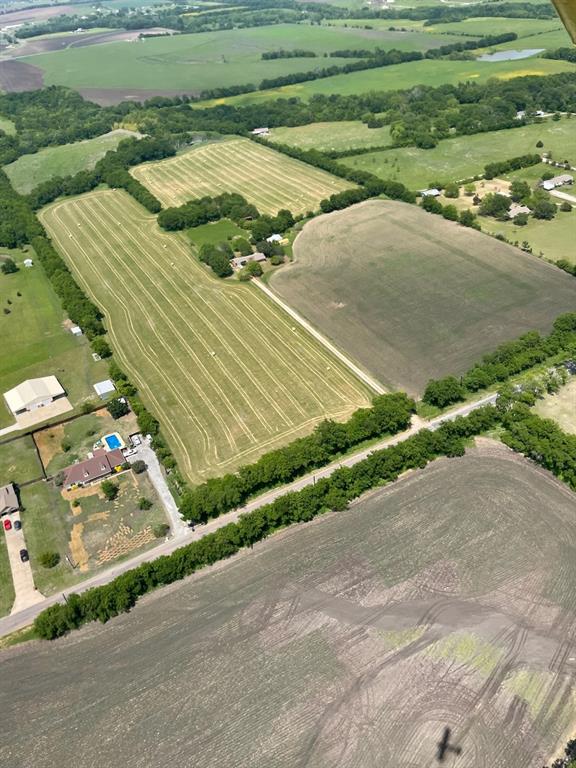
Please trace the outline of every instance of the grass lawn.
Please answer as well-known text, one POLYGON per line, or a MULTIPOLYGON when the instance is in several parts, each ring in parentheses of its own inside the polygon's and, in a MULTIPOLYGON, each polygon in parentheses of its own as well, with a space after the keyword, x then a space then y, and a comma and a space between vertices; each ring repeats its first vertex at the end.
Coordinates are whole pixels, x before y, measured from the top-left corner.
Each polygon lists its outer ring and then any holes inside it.
POLYGON ((118 432, 126 443, 129 435, 138 431, 136 418, 134 414, 130 413, 120 419, 114 420, 106 409, 102 408, 98 411, 81 417, 65 424, 49 427, 35 434, 35 439, 37 444, 48 475, 52 476, 77 461, 85 459, 89 451, 93 450, 93 445, 105 435, 114 432, 118 432), (70 446, 67 451, 64 446, 70 446))
POLYGON ((576 280, 557 268, 487 236, 446 221, 415 206, 389 201, 373 201, 311 220, 294 242, 294 262, 275 272, 269 286, 388 387, 403 389, 414 395, 421 393, 428 380, 450 374, 459 374, 499 344, 532 329, 548 331, 557 315, 574 309, 576 298, 576 280))
POLYGON ((10 612, 14 599, 14 591, 11 571, 4 532, 0 530, 0 616, 4 616, 10 612))
POLYGON ((38 478, 42 476, 41 466, 31 436, 25 436, 7 443, 0 444, 0 487, 10 482, 23 483, 38 478))
POLYGON ((366 390, 329 354, 252 285, 218 279, 198 261, 186 237, 160 232, 155 219, 124 192, 107 190, 51 204, 39 216, 85 290, 104 311, 108 319, 110 339, 118 361, 138 386, 144 401, 158 419, 184 474, 193 482, 234 469, 268 451, 310 431, 323 417, 347 418, 354 409, 367 402, 366 390))
POLYGON ((223 192, 236 192, 241 194, 250 202, 255 204, 261 213, 275 214, 281 209, 290 209, 295 215, 318 209, 320 201, 334 193, 350 188, 356 185, 246 139, 232 139, 197 146, 184 153, 165 160, 144 164, 131 169, 131 174, 148 188, 165 207, 181 205, 190 199, 217 195, 223 192))
MULTIPOLYGON (((67 392, 71 403, 75 406, 94 396, 92 384, 106 377, 107 365, 105 361, 93 362, 88 340, 84 337, 75 338, 65 329, 63 323, 65 317, 58 299, 40 265, 36 262, 32 268, 23 268, 21 260, 29 255, 34 259, 34 253, 16 251, 10 255, 21 264, 18 273, 0 276, 0 306, 10 310, 10 314, 0 314, 0 336, 2 340, 2 354, 0 358, 0 394, 29 378, 55 374, 67 392)), ((0 427, 13 423, 13 417, 8 411, 2 397, 0 408, 0 427)))
POLYGON ((261 80, 351 61, 351 59, 324 58, 322 54, 343 49, 373 49, 377 47, 401 47, 408 50, 432 48, 445 44, 445 37, 416 33, 404 37, 387 31, 290 24, 281 24, 272 26, 237 29, 152 39, 141 42, 107 43, 105 48, 96 45, 25 57, 20 60, 43 69, 46 85, 63 85, 74 88, 155 89, 183 89, 196 92, 212 88, 249 83, 258 84, 261 80), (320 57, 313 59, 302 58, 262 60, 261 53, 279 49, 301 48, 315 51, 320 57))
POLYGON ((372 129, 368 128, 365 124, 359 121, 344 121, 342 122, 322 122, 296 127, 278 127, 272 129, 268 141, 272 143, 281 143, 299 147, 303 149, 317 149, 321 151, 337 151, 374 146, 385 146, 390 144, 390 126, 372 129))
MULTIPOLYGON (((553 74, 561 72, 576 72, 576 65, 563 61, 532 58, 518 61, 488 62, 440 60, 431 62, 427 60, 413 62, 335 76, 227 98, 213 100, 197 104, 203 106, 225 103, 236 104, 246 104, 257 103, 271 99, 296 97, 306 100, 316 94, 330 95, 334 94, 351 95, 373 91, 384 91, 411 88, 418 85, 438 86, 445 83, 454 84, 465 81, 483 82, 491 78, 509 79, 530 75, 536 76, 553 74)), ((449 37, 444 42, 453 42, 454 38, 449 37)))
POLYGON ((21 494, 24 510, 21 515, 36 585, 43 594, 48 595, 80 581, 99 570, 152 545, 156 540, 150 528, 167 520, 146 473, 139 475, 127 471, 114 479, 120 489, 117 499, 111 502, 107 501, 99 493, 97 485, 77 492, 81 505, 72 507, 72 497, 65 500, 53 483, 40 482, 23 488, 21 494), (60 565, 48 570, 39 564, 39 556, 46 551, 57 551, 61 557, 60 565), (142 496, 150 499, 154 505, 148 510, 138 510, 138 501, 142 496), (66 555, 75 563, 74 569, 67 560, 66 555))
POLYGON ((136 134, 130 131, 119 129, 93 139, 61 146, 45 148, 34 154, 23 155, 15 162, 3 167, 14 187, 20 194, 27 194, 39 184, 56 176, 63 176, 74 175, 81 170, 93 168, 98 160, 102 158, 108 151, 116 149, 120 141, 136 134))
POLYGON ((511 222, 500 222, 490 217, 481 217, 482 230, 496 234, 501 232, 509 241, 521 243, 526 240, 532 248, 533 253, 554 261, 561 259, 566 259, 572 263, 576 262, 576 250, 574 246, 574 236, 576 232, 576 208, 569 213, 559 211, 554 219, 550 221, 539 220, 529 217, 527 226, 518 226, 511 222))
MULTIPOLYGON (((384 178, 401 181, 411 189, 420 189, 437 182, 459 181, 482 173, 485 165, 490 162, 507 159, 529 153, 552 151, 553 157, 576 163, 576 119, 564 117, 558 121, 548 119, 544 122, 511 129, 458 137, 442 141, 433 149, 427 150, 409 147, 388 150, 343 158, 340 162, 353 168, 368 171, 384 178), (535 146, 540 139, 545 144, 541 150, 535 146)), ((545 170, 554 170, 538 165, 534 181, 545 170)), ((514 177, 524 177, 525 170, 513 173, 514 177)), ((528 173, 534 169, 525 169, 528 173)))
POLYGON ((576 434, 576 380, 573 376, 556 394, 548 395, 542 400, 538 401, 533 410, 543 418, 554 420, 564 431, 572 434, 576 434))
POLYGON ((16 131, 15 125, 10 119, 0 116, 0 130, 9 135, 15 135, 16 131))
POLYGON ((215 244, 224 241, 233 239, 236 237, 246 237, 246 231, 241 228, 229 219, 221 219, 221 220, 204 225, 189 229, 187 233, 193 243, 198 247, 204 244, 215 244))

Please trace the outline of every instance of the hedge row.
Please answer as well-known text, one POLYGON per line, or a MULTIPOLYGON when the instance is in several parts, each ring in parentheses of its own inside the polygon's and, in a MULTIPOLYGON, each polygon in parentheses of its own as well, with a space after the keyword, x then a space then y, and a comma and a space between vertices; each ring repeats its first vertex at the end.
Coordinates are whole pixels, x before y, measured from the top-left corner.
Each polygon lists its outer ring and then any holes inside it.
POLYGON ((484 178, 488 180, 492 179, 497 176, 502 174, 539 164, 541 161, 541 156, 536 153, 520 156, 506 160, 487 164, 484 169, 484 178))
POLYGON ((486 355, 477 363, 459 380, 452 376, 429 381, 423 396, 423 401, 441 408, 464 399, 466 395, 505 381, 511 377, 538 364, 559 353, 570 355, 576 354, 576 313, 568 313, 560 316, 555 320, 551 333, 547 336, 542 336, 536 331, 529 332, 512 341, 500 345, 493 353, 486 355))
POLYGON ((351 448, 371 438, 394 434, 409 427, 415 403, 403 393, 394 393, 375 397, 371 408, 358 409, 345 424, 327 420, 319 424, 311 435, 296 440, 284 447, 266 454, 252 464, 242 467, 237 473, 211 479, 183 494, 180 512, 185 518, 197 522, 203 522, 236 508, 252 496, 271 487, 289 482, 311 470, 326 464, 351 448))
POLYGON ((309 521, 328 510, 342 510, 351 501, 372 488, 394 481, 406 470, 423 467, 439 456, 459 456, 464 454, 466 439, 494 426, 499 418, 495 408, 487 407, 445 424, 434 432, 424 430, 396 445, 374 453, 353 467, 338 469, 330 476, 296 493, 289 493, 273 502, 241 517, 239 523, 232 523, 174 552, 123 574, 107 585, 91 589, 80 595, 71 595, 66 604, 52 606, 41 613, 34 622, 35 632, 42 638, 53 639, 96 619, 103 622, 132 608, 140 597, 156 587, 172 583, 216 562, 230 557, 244 547, 251 546, 289 524, 309 521))

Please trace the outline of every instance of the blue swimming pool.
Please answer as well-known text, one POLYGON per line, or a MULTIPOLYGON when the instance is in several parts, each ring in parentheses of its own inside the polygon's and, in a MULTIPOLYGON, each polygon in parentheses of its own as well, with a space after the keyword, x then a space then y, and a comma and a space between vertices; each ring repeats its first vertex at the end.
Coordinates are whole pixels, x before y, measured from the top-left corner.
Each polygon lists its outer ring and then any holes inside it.
POLYGON ((103 440, 106 444, 109 450, 113 450, 116 449, 121 448, 122 444, 120 438, 115 434, 106 435, 103 440))

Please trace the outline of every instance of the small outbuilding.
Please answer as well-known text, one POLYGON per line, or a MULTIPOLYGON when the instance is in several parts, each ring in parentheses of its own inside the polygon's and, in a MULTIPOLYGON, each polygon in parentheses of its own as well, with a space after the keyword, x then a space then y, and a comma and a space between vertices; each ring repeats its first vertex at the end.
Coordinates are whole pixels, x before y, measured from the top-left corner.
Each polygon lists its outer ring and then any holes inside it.
POLYGON ((33 261, 31 258, 27 258, 23 260, 24 267, 28 268, 33 267, 33 261))
POLYGON ((30 379, 23 382, 12 389, 4 393, 4 398, 10 411, 16 416, 49 405, 57 399, 66 395, 65 391, 55 376, 51 375, 46 377, 30 379))
POLYGON ((70 327, 70 332, 75 336, 80 336, 84 335, 82 330, 79 326, 75 325, 74 325, 70 327))
POLYGON ((261 128, 256 128, 251 131, 251 134, 255 136, 265 136, 269 135, 270 131, 268 127, 259 127, 261 128))
POLYGON ((93 387, 96 393, 101 399, 105 399, 109 395, 113 393, 116 389, 114 383, 109 379, 95 383, 93 387))
POLYGON ((282 235, 275 233, 265 239, 269 243, 278 243, 282 241, 283 239, 282 235))
POLYGON ((18 511, 19 507, 20 507, 15 488, 13 484, 9 484, 0 488, 0 516, 18 511))
POLYGON ((439 189, 435 188, 431 188, 429 189, 421 190, 420 195, 423 197, 436 197, 441 195, 441 191, 439 189))

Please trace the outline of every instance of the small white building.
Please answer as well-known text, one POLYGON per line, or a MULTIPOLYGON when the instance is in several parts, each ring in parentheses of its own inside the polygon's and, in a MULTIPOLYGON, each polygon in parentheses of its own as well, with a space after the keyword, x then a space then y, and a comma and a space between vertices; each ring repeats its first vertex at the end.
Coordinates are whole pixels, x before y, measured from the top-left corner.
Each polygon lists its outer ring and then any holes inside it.
POLYGON ((15 416, 41 408, 49 405, 55 400, 66 395, 56 376, 51 375, 46 377, 31 379, 27 380, 10 390, 4 393, 4 397, 9 409, 15 416))
POLYGON ((282 241, 283 239, 282 235, 278 234, 274 233, 276 234, 273 234, 267 238, 266 239, 267 242, 272 243, 278 243, 282 241))
POLYGON ((420 193, 422 197, 436 197, 441 195, 441 191, 439 189, 435 188, 429 188, 431 189, 426 189, 421 191, 420 193))
POLYGON ((23 260, 24 267, 29 268, 33 267, 33 261, 31 258, 27 258, 23 260))
POLYGON ((541 182, 542 188, 548 191, 550 191, 558 187, 565 185, 571 185, 573 182, 573 177, 569 174, 563 174, 541 182))
POLYGON ((82 330, 79 326, 75 325, 70 327, 70 332, 75 336, 80 336, 84 335, 82 330))
POLYGON ((251 131, 251 134, 255 136, 267 136, 271 133, 268 127, 262 127, 260 128, 256 128, 251 131))
POLYGON ((524 205, 513 202, 509 208, 508 215, 510 219, 514 219, 517 215, 522 214, 531 214, 531 209, 524 205))
POLYGON ((109 395, 113 393, 116 389, 114 383, 109 379, 95 383, 93 387, 96 393, 101 399, 105 399, 109 395))

